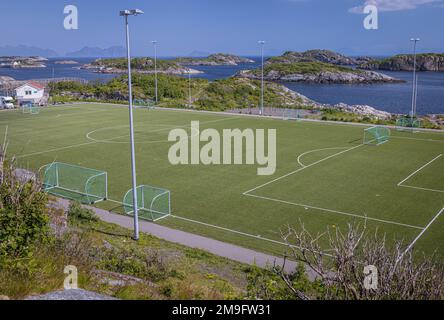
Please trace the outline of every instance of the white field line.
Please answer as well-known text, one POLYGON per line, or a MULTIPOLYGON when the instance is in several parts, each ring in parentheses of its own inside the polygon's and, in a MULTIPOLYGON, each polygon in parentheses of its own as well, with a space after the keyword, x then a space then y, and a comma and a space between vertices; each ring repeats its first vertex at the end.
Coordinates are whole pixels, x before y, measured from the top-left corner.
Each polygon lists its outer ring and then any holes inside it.
MULTIPOLYGON (((239 231, 227 228, 214 225, 195 220, 178 216, 176 215, 171 214, 170 217, 182 220, 193 223, 199 224, 204 226, 213 228, 240 235, 265 241, 276 244, 294 248, 298 249, 302 249, 301 247, 292 245, 289 244, 281 241, 274 240, 257 235, 254 235, 239 231)), ((331 254, 328 254, 324 252, 321 253, 326 256, 333 257, 331 254)))
POLYGON ((420 190, 427 191, 435 192, 444 193, 444 190, 439 190, 427 188, 417 187, 406 185, 399 185, 399 187, 409 188, 416 189, 420 190))
MULTIPOLYGON (((35 152, 23 155, 18 156, 16 157, 17 159, 37 155, 53 152, 67 149, 79 147, 92 144, 100 143, 104 143, 105 139, 104 141, 91 141, 83 143, 70 145, 62 147, 55 148, 47 150, 35 152)), ((156 132, 175 128, 181 128, 190 127, 190 125, 174 126, 172 125, 171 127, 167 128, 158 129, 158 130, 147 131, 148 133, 152 132, 156 132)), ((227 120, 231 120, 234 118, 228 117, 226 118, 201 122, 201 124, 204 124, 214 122, 218 122, 227 120)), ((114 137, 106 140, 106 142, 111 141, 114 139, 122 138, 122 136, 117 136, 119 137, 114 137)), ((93 132, 98 130, 97 128, 96 130, 89 132, 87 135, 93 132)), ((169 142, 166 139, 165 142, 169 142)), ((129 136, 129 133, 128 135, 125 136, 129 136)))
POLYGON ((403 139, 419 141, 434 142, 444 143, 444 140, 429 139, 423 138, 404 137, 398 136, 391 136, 391 138, 399 139, 403 139))
POLYGON ((303 170, 318 164, 322 162, 342 154, 360 147, 364 145, 365 144, 362 144, 355 146, 329 156, 325 158, 319 160, 309 165, 303 167, 291 172, 260 185, 249 190, 242 194, 246 195, 252 192, 270 184, 283 179, 287 177, 297 173, 303 170))
POLYGON ((423 227, 416 226, 397 222, 393 221, 374 218, 366 216, 344 212, 337 210, 323 208, 309 205, 296 203, 288 201, 267 197, 250 194, 243 194, 250 197, 277 202, 285 204, 290 205, 306 208, 332 213, 353 217, 368 220, 389 224, 396 225, 404 227, 413 228, 423 230, 423 227))
POLYGON ((444 206, 435 216, 429 223, 420 233, 412 242, 404 252, 398 259, 398 261, 408 252, 412 249, 415 244, 429 228, 438 218, 444 211, 444 206))
MULTIPOLYGON (((115 128, 116 126, 115 127, 100 128, 89 132, 86 134, 86 138, 95 142, 106 143, 122 143, 120 142, 114 142, 113 140, 126 137, 129 137, 129 134, 127 134, 119 136, 104 140, 97 140, 91 137, 90 135, 98 131, 103 130, 115 128)), ((163 128, 158 129, 154 130, 143 131, 141 132, 148 133, 160 132, 176 128, 187 128, 191 126, 188 124, 186 125, 175 126, 171 125, 167 125, 163 128)), ((204 124, 226 121, 227 120, 231 120, 234 118, 223 118, 221 119, 211 120, 203 122, 200 123, 204 124)), ((167 140, 164 140, 160 141, 148 141, 147 143, 152 142, 150 143, 157 142, 168 142, 167 140)), ((118 127, 125 127, 128 125, 124 125, 122 126, 117 126, 118 127)), ((129 143, 127 142, 122 142, 125 143, 129 143)), ((195 136, 197 135, 192 135, 195 136)))
POLYGON ((304 165, 301 161, 301 158, 308 154, 309 154, 320 151, 329 150, 347 149, 347 147, 335 147, 333 148, 324 148, 311 150, 306 152, 299 155, 297 159, 298 164, 302 167, 306 167, 308 165, 304 165))
POLYGON ((396 185, 400 186, 405 182, 408 180, 420 171, 422 170, 429 165, 441 157, 444 154, 441 154, 439 155, 421 167, 412 173, 407 177, 396 185))

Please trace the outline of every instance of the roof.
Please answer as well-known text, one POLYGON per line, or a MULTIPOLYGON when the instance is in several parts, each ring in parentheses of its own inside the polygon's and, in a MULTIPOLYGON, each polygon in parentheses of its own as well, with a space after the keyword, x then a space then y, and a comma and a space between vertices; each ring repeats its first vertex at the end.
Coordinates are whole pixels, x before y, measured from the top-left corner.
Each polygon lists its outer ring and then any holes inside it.
POLYGON ((26 85, 27 85, 39 90, 43 90, 45 87, 42 85, 36 82, 32 81, 27 81, 27 82, 17 87, 16 89, 18 89, 26 85))

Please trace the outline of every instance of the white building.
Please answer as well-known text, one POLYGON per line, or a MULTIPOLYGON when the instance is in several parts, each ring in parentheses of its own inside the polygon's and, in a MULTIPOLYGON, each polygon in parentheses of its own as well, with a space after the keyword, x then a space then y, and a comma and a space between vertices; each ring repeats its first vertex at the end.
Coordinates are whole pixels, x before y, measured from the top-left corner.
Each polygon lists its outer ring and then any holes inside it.
POLYGON ((44 104, 44 91, 45 87, 38 83, 30 81, 16 88, 15 91, 16 99, 19 106, 29 103, 40 104, 44 104))

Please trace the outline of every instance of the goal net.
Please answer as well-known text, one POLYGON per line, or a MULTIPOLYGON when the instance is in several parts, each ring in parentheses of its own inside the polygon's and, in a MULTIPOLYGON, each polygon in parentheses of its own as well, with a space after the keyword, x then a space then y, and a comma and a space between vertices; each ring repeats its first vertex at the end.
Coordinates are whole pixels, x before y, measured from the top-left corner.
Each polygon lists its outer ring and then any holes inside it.
POLYGON ((107 199, 107 172, 97 170, 59 162, 55 162, 44 166, 39 170, 42 175, 43 184, 46 192, 54 195, 73 200, 88 204, 93 204, 107 199))
POLYGON ((419 128, 421 128, 421 120, 417 118, 405 117, 403 118, 401 118, 397 119, 396 123, 396 127, 398 131, 408 131, 413 130, 419 128))
POLYGON ((40 107, 38 105, 32 104, 26 104, 22 106, 22 113, 35 114, 39 114, 40 112, 40 107))
POLYGON ((391 134, 390 129, 380 126, 373 126, 375 127, 371 127, 364 130, 364 139, 363 143, 369 145, 380 145, 388 141, 389 141, 390 135, 391 134))
POLYGON ((149 99, 147 100, 141 100, 135 99, 133 102, 134 106, 137 108, 141 108, 154 109, 156 104, 155 101, 149 99))
MULTIPOLYGON (((171 214, 171 210, 170 206, 171 202, 170 191, 165 189, 155 187, 146 185, 137 186, 136 193, 137 191, 137 205, 139 217, 147 220, 154 221, 161 219, 171 214)), ((123 204, 126 214, 132 215, 134 213, 133 198, 133 191, 131 188, 124 197, 123 204)))
POLYGON ((284 109, 283 112, 283 120, 297 120, 301 119, 301 114, 300 116, 299 110, 295 109, 284 109))

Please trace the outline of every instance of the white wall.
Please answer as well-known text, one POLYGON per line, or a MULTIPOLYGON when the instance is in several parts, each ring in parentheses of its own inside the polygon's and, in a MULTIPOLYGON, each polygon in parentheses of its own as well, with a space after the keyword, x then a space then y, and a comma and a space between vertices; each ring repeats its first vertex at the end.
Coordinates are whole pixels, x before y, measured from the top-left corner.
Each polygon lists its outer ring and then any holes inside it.
POLYGON ((43 97, 44 93, 44 89, 38 89, 28 85, 23 85, 25 86, 20 87, 15 90, 16 94, 16 98, 22 100, 33 100, 38 101, 43 97))

